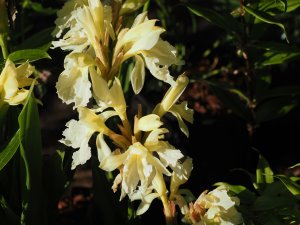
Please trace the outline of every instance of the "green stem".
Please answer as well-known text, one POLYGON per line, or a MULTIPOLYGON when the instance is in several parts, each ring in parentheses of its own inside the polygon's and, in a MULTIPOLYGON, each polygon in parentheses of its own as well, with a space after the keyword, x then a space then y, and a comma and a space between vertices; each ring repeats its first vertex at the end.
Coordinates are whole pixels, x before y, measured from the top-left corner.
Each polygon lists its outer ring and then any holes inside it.
POLYGON ((148 11, 149 6, 150 4, 150 0, 149 0, 144 4, 143 11, 143 12, 148 11))
POLYGON ((7 43, 6 34, 0 34, 0 45, 2 50, 2 54, 4 59, 7 59, 8 55, 7 43))

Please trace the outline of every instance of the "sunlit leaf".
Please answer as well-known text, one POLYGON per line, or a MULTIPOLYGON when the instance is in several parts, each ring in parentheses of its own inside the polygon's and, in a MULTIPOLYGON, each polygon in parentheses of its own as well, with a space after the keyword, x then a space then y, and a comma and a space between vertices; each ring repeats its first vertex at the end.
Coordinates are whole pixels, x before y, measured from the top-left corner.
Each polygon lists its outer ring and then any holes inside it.
POLYGON ((256 175, 256 180, 257 184, 268 184, 273 182, 274 180, 273 176, 274 174, 269 164, 265 158, 261 155, 259 155, 258 166, 257 164, 256 175))
POLYGON ((281 28, 285 34, 287 42, 288 42, 288 40, 284 25, 276 20, 276 19, 269 14, 263 11, 261 11, 245 6, 244 7, 245 11, 247 12, 256 18, 266 23, 270 24, 275 25, 281 28))
POLYGON ((269 52, 264 53, 261 58, 257 63, 262 65, 265 66, 280 64, 287 62, 289 62, 300 58, 300 52, 296 53, 286 52, 273 52, 269 51, 269 52))
POLYGON ((12 53, 8 56, 9 59, 15 63, 20 63, 28 61, 31 62, 41 59, 51 59, 47 52, 39 49, 27 49, 25 50, 19 50, 12 53))
POLYGON ((294 168, 300 166, 300 163, 299 163, 297 164, 296 164, 290 167, 290 168, 294 168))
POLYGON ((276 175, 275 177, 279 179, 293 195, 299 199, 300 199, 300 185, 296 183, 297 182, 291 180, 288 176, 282 175, 276 175))

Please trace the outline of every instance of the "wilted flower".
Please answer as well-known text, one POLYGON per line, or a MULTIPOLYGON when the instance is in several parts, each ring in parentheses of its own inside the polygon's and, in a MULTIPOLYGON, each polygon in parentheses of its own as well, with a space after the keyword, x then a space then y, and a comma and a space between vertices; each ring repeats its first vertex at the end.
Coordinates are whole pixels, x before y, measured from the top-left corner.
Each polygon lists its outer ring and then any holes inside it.
POLYGON ((34 72, 34 67, 27 62, 17 67, 16 68, 14 63, 8 59, 2 72, 0 76, 0 106, 6 103, 10 105, 16 105, 24 103, 30 91, 24 88, 30 86, 34 81, 34 79, 28 77, 34 72))

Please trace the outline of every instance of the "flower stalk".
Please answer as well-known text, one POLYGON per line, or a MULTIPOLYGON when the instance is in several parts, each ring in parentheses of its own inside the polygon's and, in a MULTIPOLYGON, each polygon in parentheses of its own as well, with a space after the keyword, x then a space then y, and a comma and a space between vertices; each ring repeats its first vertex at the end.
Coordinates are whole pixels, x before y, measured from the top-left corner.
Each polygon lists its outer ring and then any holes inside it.
POLYGON ((7 39, 8 26, 8 22, 7 9, 5 0, 0 0, 0 44, 2 51, 2 55, 5 60, 8 56, 7 39))

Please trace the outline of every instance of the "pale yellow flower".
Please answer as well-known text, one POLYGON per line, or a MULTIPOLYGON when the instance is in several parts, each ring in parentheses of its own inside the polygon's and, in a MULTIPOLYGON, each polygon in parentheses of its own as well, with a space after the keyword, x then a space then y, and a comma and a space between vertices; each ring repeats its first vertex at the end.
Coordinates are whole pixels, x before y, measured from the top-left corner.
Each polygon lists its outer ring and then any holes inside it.
POLYGON ((171 173, 168 168, 175 166, 179 159, 183 157, 182 153, 166 142, 161 140, 164 137, 165 129, 161 128, 162 123, 157 115, 151 114, 140 118, 136 124, 138 128, 137 129, 144 132, 150 132, 149 135, 143 143, 137 142, 132 143, 124 153, 118 153, 112 154, 101 161, 100 166, 103 169, 107 171, 112 171, 119 168, 122 179, 117 182, 121 185, 122 194, 121 199, 126 195, 131 199, 135 200, 139 195, 141 200, 144 198, 149 200, 143 201, 143 209, 145 209, 147 204, 151 203, 150 199, 154 199, 156 195, 149 195, 149 189, 155 189, 161 196, 161 190, 158 184, 153 182, 157 182, 156 174, 163 174, 167 176, 171 176, 171 173))
POLYGON ((81 106, 85 106, 88 104, 89 100, 92 96, 91 90, 91 84, 89 80, 89 68, 94 65, 94 61, 92 57, 87 54, 81 53, 70 53, 65 59, 64 65, 65 69, 60 75, 56 84, 57 93, 60 99, 67 104, 75 103, 74 108, 81 106))
POLYGON ((34 81, 34 79, 28 77, 34 72, 34 67, 27 62, 17 67, 15 67, 14 63, 8 59, 2 72, 0 76, 0 106, 6 103, 12 105, 24 104, 25 101, 30 91, 24 88, 30 86, 34 81))
POLYGON ((228 194, 228 189, 224 186, 220 186, 209 193, 203 192, 191 207, 190 219, 192 220, 193 224, 202 225, 237 225, 243 222, 242 217, 240 213, 236 210, 235 206, 239 204, 239 199, 236 197, 230 197, 228 194))
POLYGON ((100 111, 102 111, 106 109, 111 107, 115 110, 122 121, 126 120, 127 119, 126 110, 126 104, 121 84, 118 78, 115 78, 113 82, 112 83, 111 87, 109 87, 108 83, 104 80, 100 74, 96 72, 95 68, 90 68, 90 73, 92 81, 93 91, 93 95, 95 99, 100 111))
POLYGON ((131 81, 134 92, 138 94, 141 90, 144 84, 145 77, 145 66, 148 68, 153 76, 160 80, 168 83, 172 85, 176 83, 169 72, 168 67, 173 64, 181 64, 181 62, 176 55, 176 49, 167 42, 160 39, 160 35, 165 31, 162 27, 155 26, 156 20, 148 20, 146 11, 136 17, 131 28, 125 28, 120 31, 114 53, 113 64, 117 61, 118 56, 122 53, 122 62, 134 56, 135 66, 131 74, 131 81))
POLYGON ((111 6, 103 6, 100 0, 92 0, 82 1, 78 0, 76 1, 72 1, 66 4, 64 8, 59 13, 59 17, 56 22, 57 26, 56 30, 54 32, 58 38, 60 37, 64 29, 69 29, 60 40, 52 42, 54 48, 59 47, 64 50, 67 50, 75 52, 80 52, 87 51, 90 46, 94 52, 100 59, 104 61, 103 56, 98 55, 99 53, 100 41, 104 41, 106 31, 114 39, 114 32, 111 23, 112 17, 111 6))
POLYGON ((182 94, 189 82, 189 81, 188 77, 183 74, 177 78, 176 82, 173 86, 172 85, 164 96, 162 102, 157 105, 153 111, 153 112, 161 117, 166 113, 169 112, 173 114, 177 119, 181 130, 186 136, 189 136, 189 131, 187 127, 183 121, 183 119, 191 123, 193 123, 193 110, 188 108, 187 106, 187 102, 185 101, 180 104, 176 104, 179 98, 182 94))
POLYGON ((63 133, 64 139, 60 140, 60 142, 75 149, 80 149, 73 153, 72 159, 72 169, 74 169, 79 165, 83 165, 91 156, 91 149, 88 143, 91 137, 95 132, 99 133, 97 137, 97 142, 103 142, 103 134, 108 135, 114 133, 105 125, 105 121, 109 118, 117 114, 113 111, 107 111, 98 115, 92 110, 86 108, 80 107, 78 108, 79 116, 79 121, 73 120, 69 121, 66 125, 68 129, 65 129, 63 133))

